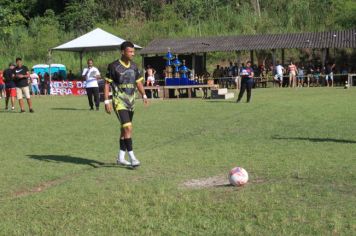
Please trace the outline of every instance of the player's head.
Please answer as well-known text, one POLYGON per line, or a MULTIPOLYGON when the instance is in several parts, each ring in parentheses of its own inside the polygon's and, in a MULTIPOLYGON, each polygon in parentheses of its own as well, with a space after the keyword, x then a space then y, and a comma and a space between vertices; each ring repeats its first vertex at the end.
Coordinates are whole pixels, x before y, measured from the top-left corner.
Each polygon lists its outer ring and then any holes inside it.
POLYGON ((93 67, 93 59, 91 58, 90 57, 87 61, 88 68, 89 67, 93 67))
POLYGON ((247 61, 246 64, 247 67, 251 67, 251 61, 247 61))
POLYGON ((16 59, 16 65, 20 67, 22 66, 22 58, 18 57, 16 59))
POLYGON ((134 44, 128 41, 126 41, 121 44, 121 53, 123 57, 129 60, 132 60, 135 54, 135 51, 134 44))
POLYGON ((9 62, 9 68, 12 69, 16 66, 12 61, 10 64, 9 62))

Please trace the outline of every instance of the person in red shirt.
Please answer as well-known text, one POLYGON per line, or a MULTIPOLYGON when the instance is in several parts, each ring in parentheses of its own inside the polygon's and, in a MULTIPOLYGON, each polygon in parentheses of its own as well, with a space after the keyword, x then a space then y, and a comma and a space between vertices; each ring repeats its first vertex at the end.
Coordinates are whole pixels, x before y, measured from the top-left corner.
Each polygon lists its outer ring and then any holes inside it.
POLYGON ((16 87, 14 79, 15 73, 14 71, 15 65, 14 63, 10 63, 8 68, 4 70, 3 75, 4 81, 5 79, 6 95, 5 106, 5 110, 8 110, 8 104, 11 97, 11 110, 13 110, 15 109, 14 105, 15 103, 16 91, 16 87))
POLYGON ((0 71, 0 99, 3 97, 5 97, 4 91, 5 89, 5 85, 3 75, 3 71, 0 71))

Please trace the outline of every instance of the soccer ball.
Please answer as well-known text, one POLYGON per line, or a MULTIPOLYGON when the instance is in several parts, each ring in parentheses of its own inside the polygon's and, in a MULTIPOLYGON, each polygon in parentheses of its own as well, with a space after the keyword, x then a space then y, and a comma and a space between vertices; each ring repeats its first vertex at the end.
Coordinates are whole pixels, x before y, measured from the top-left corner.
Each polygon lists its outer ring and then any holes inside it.
POLYGON ((229 181, 230 183, 235 186, 241 186, 247 183, 248 181, 248 174, 246 170, 241 167, 234 167, 229 173, 229 177, 228 175, 229 181))

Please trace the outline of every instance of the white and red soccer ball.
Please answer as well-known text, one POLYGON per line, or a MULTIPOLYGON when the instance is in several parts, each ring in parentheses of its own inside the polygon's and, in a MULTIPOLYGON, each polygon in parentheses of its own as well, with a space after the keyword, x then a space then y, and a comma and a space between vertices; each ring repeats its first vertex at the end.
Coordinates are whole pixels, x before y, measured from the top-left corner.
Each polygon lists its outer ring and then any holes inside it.
POLYGON ((230 183, 235 186, 242 186, 248 182, 248 174, 246 170, 241 167, 234 167, 229 173, 229 177, 228 175, 229 181, 230 183))

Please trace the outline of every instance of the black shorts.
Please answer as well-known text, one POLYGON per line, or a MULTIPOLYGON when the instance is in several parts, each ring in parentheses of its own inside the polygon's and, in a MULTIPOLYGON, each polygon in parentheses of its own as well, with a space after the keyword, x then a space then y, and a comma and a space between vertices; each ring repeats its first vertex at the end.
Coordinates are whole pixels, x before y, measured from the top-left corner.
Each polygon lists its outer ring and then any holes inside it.
POLYGON ((134 112, 130 110, 121 109, 123 110, 115 110, 115 112, 122 126, 122 128, 124 128, 128 126, 131 126, 132 124, 132 123, 134 112))

